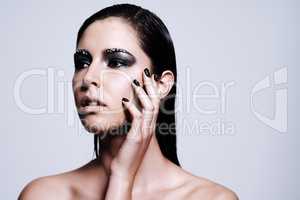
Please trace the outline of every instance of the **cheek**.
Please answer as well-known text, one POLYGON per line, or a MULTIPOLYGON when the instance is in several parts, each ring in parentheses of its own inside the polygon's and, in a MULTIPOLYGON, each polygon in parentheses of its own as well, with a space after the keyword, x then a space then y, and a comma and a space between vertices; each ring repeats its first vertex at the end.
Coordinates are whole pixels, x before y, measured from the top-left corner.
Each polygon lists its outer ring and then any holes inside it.
POLYGON ((105 93, 109 94, 111 102, 117 106, 118 107, 122 107, 122 103, 121 99, 124 97, 128 99, 138 107, 136 108, 140 108, 141 106, 139 99, 135 92, 131 82, 135 79, 137 79, 142 85, 142 69, 138 68, 139 67, 135 67, 128 70, 122 72, 118 71, 118 73, 113 73, 107 74, 106 79, 104 83, 104 87, 105 93))
POLYGON ((74 73, 72 80, 72 87, 75 100, 76 105, 77 103, 77 102, 79 94, 80 89, 79 88, 81 87, 83 74, 79 72, 75 74, 74 73))
POLYGON ((133 95, 133 89, 131 85, 131 80, 132 78, 125 75, 122 75, 118 74, 116 75, 112 75, 108 76, 105 82, 104 86, 104 90, 108 93, 110 94, 112 100, 115 101, 119 102, 121 105, 121 99, 124 97, 131 99, 133 95))
POLYGON ((77 106, 78 94, 78 89, 76 88, 80 87, 79 83, 78 78, 74 76, 72 80, 72 90, 74 97, 75 103, 77 106))

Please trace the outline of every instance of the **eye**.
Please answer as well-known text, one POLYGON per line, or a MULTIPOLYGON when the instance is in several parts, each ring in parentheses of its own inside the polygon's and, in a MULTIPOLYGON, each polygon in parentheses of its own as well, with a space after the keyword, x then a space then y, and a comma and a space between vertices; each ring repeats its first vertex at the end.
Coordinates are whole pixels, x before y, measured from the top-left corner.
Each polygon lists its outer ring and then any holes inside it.
POLYGON ((92 57, 90 53, 86 50, 82 49, 78 49, 74 54, 74 61, 75 69, 78 70, 88 67, 91 63, 92 61, 92 57))
POLYGON ((112 68, 118 68, 123 66, 127 66, 128 64, 129 63, 124 60, 120 59, 113 58, 115 59, 110 59, 108 62, 108 66, 112 68))

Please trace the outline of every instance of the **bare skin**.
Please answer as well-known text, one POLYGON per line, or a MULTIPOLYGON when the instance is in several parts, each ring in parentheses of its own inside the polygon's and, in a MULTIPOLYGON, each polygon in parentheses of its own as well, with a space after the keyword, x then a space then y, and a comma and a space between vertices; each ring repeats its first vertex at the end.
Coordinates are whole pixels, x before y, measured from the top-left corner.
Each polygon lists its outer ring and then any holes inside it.
POLYGON ((122 199, 126 200, 141 199, 166 199, 175 200, 179 199, 232 200, 238 199, 235 193, 226 187, 204 178, 195 176, 174 164, 164 157, 161 152, 155 134, 155 126, 160 100, 168 95, 174 82, 174 74, 168 70, 163 73, 159 80, 155 80, 153 74, 150 78, 143 72, 146 67, 152 72, 151 61, 139 46, 138 40, 135 30, 122 19, 114 17, 110 17, 103 20, 96 21, 87 28, 78 46, 79 49, 87 49, 94 59, 89 65, 75 72, 73 79, 73 87, 76 106, 80 110, 80 103, 84 94, 81 90, 83 84, 87 87, 89 94, 103 94, 101 101, 106 105, 101 107, 101 111, 91 114, 85 114, 82 118, 83 124, 87 130, 96 134, 103 134, 112 127, 117 127, 123 124, 126 119, 125 110, 132 118, 132 127, 126 135, 117 135, 104 141, 104 148, 100 157, 79 168, 64 173, 38 178, 28 183, 19 196, 19 200, 51 199, 64 200, 72 199, 77 200, 122 199), (108 48, 120 48, 125 49, 133 55, 135 61, 130 63, 130 67, 110 68, 107 59, 102 52, 108 48), (141 86, 136 86, 131 80, 137 79, 141 86), (128 98, 128 102, 121 102, 122 97, 128 98))

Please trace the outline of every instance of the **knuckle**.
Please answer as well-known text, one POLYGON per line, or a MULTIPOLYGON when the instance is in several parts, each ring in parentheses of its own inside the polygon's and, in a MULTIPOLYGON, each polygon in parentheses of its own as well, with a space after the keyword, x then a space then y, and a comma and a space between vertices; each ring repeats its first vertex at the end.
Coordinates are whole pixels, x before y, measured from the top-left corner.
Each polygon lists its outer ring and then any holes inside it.
POLYGON ((152 104, 150 106, 149 104, 148 110, 153 112, 155 108, 152 104))
POLYGON ((151 113, 155 110, 155 108, 152 104, 150 105, 149 105, 143 109, 143 113, 148 113, 146 114, 151 113))

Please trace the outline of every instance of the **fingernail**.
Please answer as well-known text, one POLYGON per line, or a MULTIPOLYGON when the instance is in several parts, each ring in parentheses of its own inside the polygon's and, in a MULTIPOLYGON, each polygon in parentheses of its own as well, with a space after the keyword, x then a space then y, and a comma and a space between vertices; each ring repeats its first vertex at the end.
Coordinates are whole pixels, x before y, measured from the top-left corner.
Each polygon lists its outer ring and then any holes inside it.
POLYGON ((127 102, 128 102, 130 101, 126 98, 124 97, 123 96, 122 101, 127 102))
POLYGON ((150 75, 151 77, 150 72, 148 68, 146 68, 145 67, 144 72, 147 77, 150 77, 150 75))
POLYGON ((135 79, 134 78, 133 82, 136 86, 140 86, 140 83, 135 79))

